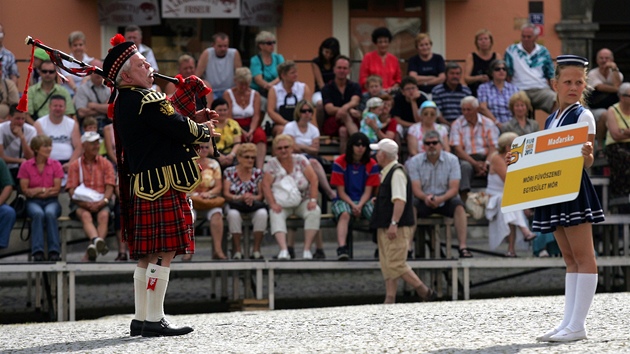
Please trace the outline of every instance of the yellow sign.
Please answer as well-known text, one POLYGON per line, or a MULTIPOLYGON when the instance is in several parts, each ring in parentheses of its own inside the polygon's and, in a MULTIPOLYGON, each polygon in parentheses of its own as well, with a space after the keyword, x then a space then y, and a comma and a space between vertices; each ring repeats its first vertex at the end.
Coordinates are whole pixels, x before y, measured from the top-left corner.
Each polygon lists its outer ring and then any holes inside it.
POLYGON ((579 192, 583 167, 583 157, 580 151, 588 136, 588 123, 578 123, 573 125, 538 132, 518 137, 512 142, 511 160, 507 171, 502 202, 502 211, 507 212, 567 201, 575 199, 579 192))

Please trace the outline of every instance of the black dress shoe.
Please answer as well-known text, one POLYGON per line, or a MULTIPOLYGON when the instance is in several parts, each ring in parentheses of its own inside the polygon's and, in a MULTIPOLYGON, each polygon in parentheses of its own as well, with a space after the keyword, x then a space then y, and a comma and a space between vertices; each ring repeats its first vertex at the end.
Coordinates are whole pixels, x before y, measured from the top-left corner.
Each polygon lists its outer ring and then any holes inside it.
POLYGON ((142 330, 144 322, 144 321, 137 320, 133 319, 131 322, 130 329, 130 334, 133 338, 133 336, 138 336, 142 334, 142 330))
POLYGON ((141 335, 144 337, 172 336, 176 336, 188 334, 194 330, 190 327, 172 327, 165 317, 160 320, 161 321, 155 322, 145 321, 142 330, 141 335))
POLYGON ((59 253, 55 252, 50 252, 48 256, 48 261, 55 262, 61 261, 61 257, 60 257, 59 253))
POLYGON ((33 254, 33 261, 36 262, 41 262, 45 261, 44 253, 42 252, 35 252, 37 253, 33 254))

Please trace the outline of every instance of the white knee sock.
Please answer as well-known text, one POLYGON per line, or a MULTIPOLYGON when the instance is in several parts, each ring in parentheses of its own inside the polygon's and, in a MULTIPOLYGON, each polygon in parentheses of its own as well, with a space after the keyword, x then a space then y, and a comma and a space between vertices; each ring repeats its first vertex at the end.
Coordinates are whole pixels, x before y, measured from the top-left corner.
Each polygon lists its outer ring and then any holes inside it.
POLYGON ((557 332, 558 331, 563 329, 570 323, 574 308, 576 293, 577 280, 578 278, 578 273, 566 273, 565 280, 565 295, 564 316, 561 324, 556 327, 557 332))
POLYGON ((160 266, 153 264, 149 264, 146 273, 147 278, 148 278, 146 291, 147 293, 147 310, 146 321, 153 322, 157 322, 165 316, 163 307, 165 295, 169 280, 170 268, 160 266))
POLYGON ((574 332, 583 330, 585 327, 585 320, 587 316, 595 294, 598 281, 598 274, 578 273, 577 278, 577 282, 575 302, 570 322, 566 328, 574 332))
POLYGON ((134 319, 141 321, 144 321, 146 318, 146 309, 147 279, 146 274, 147 272, 145 268, 136 267, 133 277, 134 279, 134 294, 135 312, 134 319))

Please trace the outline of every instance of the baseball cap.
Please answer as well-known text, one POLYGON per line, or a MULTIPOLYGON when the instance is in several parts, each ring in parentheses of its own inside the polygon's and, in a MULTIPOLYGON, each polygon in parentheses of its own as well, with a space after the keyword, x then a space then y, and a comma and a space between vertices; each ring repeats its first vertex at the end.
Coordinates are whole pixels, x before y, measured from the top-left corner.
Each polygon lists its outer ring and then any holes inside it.
POLYGON ((87 142, 93 142, 101 139, 99 133, 93 131, 89 131, 87 132, 86 132, 82 135, 81 140, 82 143, 87 142))
POLYGON ((50 60, 50 58, 46 51, 40 48, 36 48, 34 52, 34 57, 44 61, 49 60, 50 60))
POLYGON ((383 101, 381 98, 377 97, 371 97, 366 103, 366 107, 369 108, 374 108, 383 105, 383 101))
POLYGON ((381 150, 388 153, 393 154, 397 154, 398 152, 398 146, 396 142, 391 139, 386 138, 379 141, 378 143, 374 144, 370 144, 370 149, 376 151, 381 150))

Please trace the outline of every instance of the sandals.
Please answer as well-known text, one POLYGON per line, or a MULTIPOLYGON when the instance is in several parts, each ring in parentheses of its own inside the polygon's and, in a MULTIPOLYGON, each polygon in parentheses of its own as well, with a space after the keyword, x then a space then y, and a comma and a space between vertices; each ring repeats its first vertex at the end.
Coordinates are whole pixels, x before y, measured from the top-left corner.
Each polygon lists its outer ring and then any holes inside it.
POLYGON ((509 252, 505 253, 504 257, 509 258, 515 258, 518 256, 514 253, 512 252, 509 252))
POLYGON ((118 255, 115 259, 115 261, 128 261, 128 257, 126 253, 118 253, 118 255))
POLYGON ((527 235, 524 235, 524 239, 526 242, 530 242, 534 240, 537 236, 535 233, 531 233, 527 235))
POLYGON ((459 257, 462 258, 471 258, 474 256, 468 248, 462 248, 460 249, 459 250, 459 257))
POLYGON ((419 295, 422 302, 431 302, 436 301, 438 297, 436 292, 434 289, 426 287, 428 288, 428 291, 426 295, 425 296, 421 296, 419 295))

